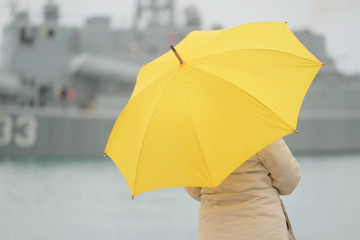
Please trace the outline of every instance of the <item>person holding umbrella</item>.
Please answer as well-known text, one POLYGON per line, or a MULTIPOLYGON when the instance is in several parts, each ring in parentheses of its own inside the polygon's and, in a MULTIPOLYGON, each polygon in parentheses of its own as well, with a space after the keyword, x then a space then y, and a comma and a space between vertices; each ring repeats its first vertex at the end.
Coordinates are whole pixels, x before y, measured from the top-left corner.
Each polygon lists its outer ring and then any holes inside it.
POLYGON ((296 132, 298 117, 302 102, 309 87, 323 64, 304 47, 289 29, 286 22, 262 22, 242 25, 233 28, 210 31, 194 31, 168 52, 144 66, 139 72, 134 90, 128 103, 119 116, 109 137, 104 153, 112 159, 122 173, 129 186, 133 198, 138 194, 158 189, 174 187, 184 187, 196 199, 202 202, 200 209, 199 239, 265 239, 270 240, 295 239, 279 195, 291 193, 299 182, 301 170, 282 138, 287 135, 296 132))
POLYGON ((287 195, 293 192, 300 180, 301 174, 301 169, 283 139, 279 139, 269 145, 250 158, 225 179, 223 183, 215 189, 214 188, 192 187, 185 187, 185 189, 190 196, 201 203, 199 214, 199 240, 237 239, 276 240, 295 239, 295 237, 283 203, 278 195, 287 195))

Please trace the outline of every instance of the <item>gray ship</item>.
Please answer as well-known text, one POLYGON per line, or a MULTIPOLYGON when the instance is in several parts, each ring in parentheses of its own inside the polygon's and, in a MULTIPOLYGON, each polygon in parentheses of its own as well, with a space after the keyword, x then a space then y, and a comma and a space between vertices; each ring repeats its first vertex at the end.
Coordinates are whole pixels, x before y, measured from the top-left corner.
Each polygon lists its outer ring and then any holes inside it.
MULTIPOLYGON (((168 51, 170 44, 176 44, 191 31, 199 29, 200 19, 196 9, 192 7, 186 8, 186 23, 183 27, 176 25, 174 19, 174 0, 162 1, 138 0, 133 25, 130 29, 112 29, 110 18, 103 16, 97 16, 88 18, 84 27, 61 26, 58 22, 59 18, 59 7, 51 0, 43 7, 43 22, 39 25, 32 25, 26 11, 19 11, 13 5, 11 22, 4 28, 0 70, 0 158, 29 157, 94 157, 102 155, 108 137, 117 117, 129 99, 136 80, 137 73, 144 64, 168 51)), ((345 76, 338 73, 331 58, 327 57, 323 37, 307 32, 296 32, 297 36, 311 52, 327 65, 317 76, 306 97, 300 115, 297 134, 289 135, 286 139, 292 150, 298 153, 360 152, 360 76, 345 76)))

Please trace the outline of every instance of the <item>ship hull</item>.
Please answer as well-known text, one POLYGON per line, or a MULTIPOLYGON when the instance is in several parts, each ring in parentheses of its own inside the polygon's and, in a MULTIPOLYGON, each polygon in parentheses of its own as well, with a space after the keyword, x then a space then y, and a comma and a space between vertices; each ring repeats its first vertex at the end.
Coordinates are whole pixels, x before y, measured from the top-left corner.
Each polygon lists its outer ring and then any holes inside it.
POLYGON ((50 156, 55 157, 99 157, 103 155, 107 139, 114 124, 117 116, 115 112, 111 113, 93 113, 85 111, 75 111, 61 109, 55 110, 38 109, 2 108, 0 114, 0 119, 2 131, 0 142, 0 158, 11 157, 46 157, 50 156))
POLYGON ((340 111, 324 112, 318 111, 320 112, 308 114, 304 112, 298 121, 298 129, 299 133, 292 134, 284 138, 293 152, 297 154, 346 154, 360 151, 360 114, 344 114, 340 111))
MULTIPOLYGON (((105 148, 107 139, 117 118, 119 112, 115 111, 92 112, 67 109, 58 109, 26 108, 2 106, 0 114, 0 158, 35 157, 101 157, 105 148)), ((360 117, 355 114, 352 116, 342 114, 338 112, 324 112, 310 113, 304 112, 299 115, 298 128, 299 133, 286 136, 285 139, 291 149, 295 154, 336 153, 343 153, 356 152, 360 151, 360 117)))

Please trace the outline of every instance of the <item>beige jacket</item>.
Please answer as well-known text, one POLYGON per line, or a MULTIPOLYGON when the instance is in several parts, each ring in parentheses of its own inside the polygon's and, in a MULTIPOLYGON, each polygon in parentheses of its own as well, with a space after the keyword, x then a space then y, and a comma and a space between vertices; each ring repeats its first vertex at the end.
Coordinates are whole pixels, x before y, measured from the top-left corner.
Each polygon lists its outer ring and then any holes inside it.
POLYGON ((279 139, 262 150, 250 158, 238 168, 229 176, 223 182, 216 190, 212 188, 190 187, 184 189, 196 200, 201 202, 199 216, 199 240, 229 240, 233 239, 254 240, 282 240, 295 239, 286 212, 279 195, 286 195, 292 193, 295 188, 298 184, 301 176, 301 170, 296 160, 283 140, 279 139))

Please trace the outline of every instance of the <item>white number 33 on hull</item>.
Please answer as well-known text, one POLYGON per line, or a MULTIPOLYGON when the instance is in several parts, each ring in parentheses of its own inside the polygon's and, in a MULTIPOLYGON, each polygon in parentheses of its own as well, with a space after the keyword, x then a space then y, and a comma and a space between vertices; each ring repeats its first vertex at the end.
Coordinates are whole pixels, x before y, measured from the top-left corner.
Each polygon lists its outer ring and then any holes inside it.
POLYGON ((27 148, 32 146, 35 144, 37 137, 37 126, 38 128, 37 120, 33 116, 29 115, 22 115, 18 116, 13 119, 9 116, 0 115, 0 147, 7 146, 13 141, 16 145, 23 148, 27 148))

